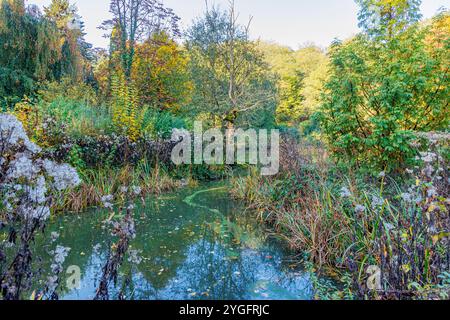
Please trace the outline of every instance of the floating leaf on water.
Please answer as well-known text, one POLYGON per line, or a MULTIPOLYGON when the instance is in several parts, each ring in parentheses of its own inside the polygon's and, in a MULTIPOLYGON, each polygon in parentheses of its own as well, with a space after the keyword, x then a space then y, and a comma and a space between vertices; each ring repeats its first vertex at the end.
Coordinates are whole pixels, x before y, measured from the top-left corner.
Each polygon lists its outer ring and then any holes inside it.
POLYGON ((438 235, 434 235, 433 237, 432 235, 432 239, 433 245, 437 245, 436 244, 439 240, 439 236, 438 235))

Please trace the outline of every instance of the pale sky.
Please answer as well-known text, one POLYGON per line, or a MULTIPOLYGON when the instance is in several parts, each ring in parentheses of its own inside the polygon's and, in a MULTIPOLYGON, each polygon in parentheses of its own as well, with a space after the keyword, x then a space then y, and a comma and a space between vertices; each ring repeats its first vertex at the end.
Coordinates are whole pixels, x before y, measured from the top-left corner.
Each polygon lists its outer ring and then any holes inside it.
MULTIPOLYGON (((241 22, 246 23, 250 15, 254 17, 251 27, 252 38, 272 41, 289 46, 294 49, 307 42, 313 42, 323 47, 328 47, 334 38, 346 39, 358 32, 357 19, 357 7, 353 0, 235 0, 236 9, 240 14, 241 22)), ((103 31, 97 29, 101 22, 109 18, 109 0, 70 0, 76 4, 86 26, 86 40, 96 47, 107 47, 109 41, 102 37, 103 31)), ((181 19, 181 25, 183 29, 189 26, 193 19, 203 13, 205 8, 205 0, 164 0, 165 5, 173 9, 181 19)), ((422 13, 426 19, 432 16, 442 7, 449 7, 449 0, 422 0, 422 13)), ((27 0, 28 4, 36 4, 41 7, 49 4, 52 0, 27 0)), ((228 0, 208 0, 210 4, 218 4, 224 8, 228 5, 228 0)))

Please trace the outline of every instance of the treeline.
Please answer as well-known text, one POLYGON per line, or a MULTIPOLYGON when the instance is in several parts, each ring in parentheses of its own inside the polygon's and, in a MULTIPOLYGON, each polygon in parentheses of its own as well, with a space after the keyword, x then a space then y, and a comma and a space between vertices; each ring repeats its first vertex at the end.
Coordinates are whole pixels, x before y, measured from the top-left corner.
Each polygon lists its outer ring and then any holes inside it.
POLYGON ((324 88, 324 83, 327 78, 329 70, 329 60, 326 49, 318 47, 312 43, 307 43, 296 50, 273 43, 261 42, 258 47, 263 53, 265 58, 271 69, 277 75, 278 99, 276 117, 277 122, 283 124, 295 127, 299 125, 302 130, 305 134, 309 134, 312 130, 316 129, 317 125, 312 116, 317 112, 321 102, 321 95, 324 88))
POLYGON ((273 126, 277 123, 295 125, 308 118, 317 107, 322 83, 326 75, 327 58, 324 50, 309 45, 297 51, 273 44, 249 40, 249 26, 238 25, 233 6, 224 10, 217 7, 209 8, 203 16, 194 21, 189 29, 181 33, 178 26, 178 18, 172 11, 153 1, 137 1, 139 9, 134 13, 122 14, 120 9, 130 7, 134 1, 111 2, 112 19, 104 22, 102 26, 110 40, 109 50, 95 49, 84 41, 83 23, 77 13, 77 9, 66 0, 55 0, 42 14, 36 6, 25 6, 22 0, 12 1, 2 1, 2 25, 0 41, 3 47, 12 49, 2 51, 2 86, 3 108, 11 108, 25 96, 42 98, 48 102, 65 93, 69 98, 85 100, 93 104, 110 103, 114 101, 116 84, 124 80, 136 96, 137 110, 150 106, 155 110, 184 115, 193 113, 214 125, 226 125, 237 121, 242 125, 273 126), (16 54, 15 48, 20 44, 22 54, 16 54), (175 40, 184 39, 183 45, 175 40), (139 27, 133 27, 135 21, 139 27))
POLYGON ((234 7, 224 10, 215 7, 209 8, 203 16, 194 21, 189 29, 182 33, 179 28, 179 19, 172 10, 153 0, 135 0, 112 1, 110 8, 113 17, 101 25, 110 41, 109 49, 95 49, 84 41, 83 24, 75 6, 70 4, 68 0, 55 0, 41 13, 36 6, 26 6, 23 0, 3 0, 1 14, 0 45, 8 49, 1 52, 2 84, 3 110, 11 109, 24 98, 50 102, 61 95, 71 100, 85 101, 92 105, 122 105, 122 109, 115 112, 129 115, 122 127, 134 126, 130 121, 143 125, 142 120, 148 111, 184 117, 193 115, 203 119, 213 125, 228 125, 237 122, 241 125, 274 126, 277 97, 276 75, 268 66, 258 43, 250 40, 248 26, 238 25, 234 7), (124 95, 133 96, 131 100, 124 95))
POLYGON ((127 136, 133 140, 143 137, 168 137, 173 128, 189 128, 194 119, 201 119, 210 126, 222 127, 247 126, 283 129, 327 141, 333 154, 354 164, 376 170, 393 170, 410 164, 415 155, 410 143, 416 131, 446 131, 449 125, 449 46, 450 20, 448 11, 443 10, 430 20, 422 22, 419 7, 420 1, 358 0, 361 33, 344 41, 336 40, 328 49, 309 44, 295 50, 272 43, 250 40, 251 22, 239 25, 233 2, 229 8, 210 7, 185 30, 180 31, 178 15, 156 0, 125 0, 111 1, 110 8, 112 18, 101 25, 110 41, 108 49, 94 49, 84 39, 83 24, 75 6, 67 0, 55 0, 41 13, 36 6, 26 6, 23 0, 2 0, 0 14, 0 93, 3 110, 14 110, 25 121, 36 105, 51 104, 58 100, 80 102, 84 114, 101 113, 102 124, 95 123, 93 127, 127 136))
POLYGON ((91 65, 94 60, 94 53, 91 45, 84 41, 83 24, 78 18, 77 9, 66 1, 55 0, 42 14, 36 6, 26 6, 23 0, 2 0, 0 4, 0 61, 0 87, 1 105, 3 109, 12 107, 26 96, 32 97, 43 83, 47 81, 58 81, 66 77, 76 81, 82 81, 89 83, 93 77, 91 65))

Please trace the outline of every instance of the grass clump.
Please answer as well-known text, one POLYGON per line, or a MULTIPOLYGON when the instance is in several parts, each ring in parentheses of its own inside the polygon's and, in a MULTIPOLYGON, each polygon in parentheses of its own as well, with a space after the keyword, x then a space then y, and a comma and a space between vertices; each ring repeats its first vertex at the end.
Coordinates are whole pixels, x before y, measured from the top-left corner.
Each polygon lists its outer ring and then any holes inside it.
MULTIPOLYGON (((296 250, 307 254, 308 260, 319 272, 333 275, 351 290, 354 298, 397 299, 416 299, 420 298, 445 299, 449 295, 448 271, 450 267, 450 251, 449 184, 448 161, 445 155, 447 142, 441 143, 431 140, 428 151, 418 153, 417 166, 405 170, 402 175, 389 175, 383 172, 376 176, 362 176, 355 170, 348 169, 344 171, 328 160, 326 152, 317 145, 308 144, 300 146, 291 139, 285 139, 282 144, 281 163, 282 170, 278 176, 270 178, 262 177, 253 171, 246 177, 235 179, 233 193, 236 198, 244 199, 258 214, 260 219, 268 223, 296 250), (349 287, 348 274, 352 280, 349 287)), ((350 296, 339 289, 335 297, 350 296)))

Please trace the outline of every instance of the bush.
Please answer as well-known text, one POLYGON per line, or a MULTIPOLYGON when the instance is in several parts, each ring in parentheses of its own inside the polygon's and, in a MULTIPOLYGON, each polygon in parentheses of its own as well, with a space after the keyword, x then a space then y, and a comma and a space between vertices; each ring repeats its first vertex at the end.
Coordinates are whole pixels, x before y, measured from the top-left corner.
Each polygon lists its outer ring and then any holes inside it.
POLYGON ((66 131, 67 135, 78 137, 85 135, 100 135, 112 132, 112 119, 108 109, 102 106, 94 107, 88 105, 81 101, 72 100, 68 100, 64 98, 58 98, 50 103, 41 102, 37 105, 42 118, 52 118, 60 125, 66 126, 67 130, 66 131))
POLYGON ((184 119, 178 117, 169 112, 163 111, 156 111, 149 108, 145 110, 142 122, 142 130, 143 134, 152 138, 159 139, 170 139, 172 134, 173 129, 181 129, 186 128, 186 124, 184 119))
POLYGON ((280 125, 276 127, 280 132, 280 134, 294 138, 297 141, 301 140, 300 139, 300 133, 298 129, 294 127, 284 126, 285 125, 280 125))
POLYGON ((34 92, 35 86, 35 81, 31 78, 24 72, 20 70, 13 70, 4 67, 0 67, 0 110, 5 111, 9 109, 21 100, 24 95, 30 95, 34 92))
POLYGON ((314 113, 311 118, 301 123, 299 131, 301 132, 302 136, 307 137, 315 137, 320 136, 321 132, 320 123, 320 114, 316 113, 314 113))
POLYGON ((40 90, 38 90, 39 99, 50 103, 56 100, 75 101, 81 104, 93 106, 97 106, 98 102, 97 94, 92 86, 83 82, 76 82, 71 79, 66 77, 60 81, 46 82, 42 84, 40 90))
POLYGON ((447 130, 449 124, 448 109, 449 84, 448 69, 449 38, 441 39, 432 45, 428 44, 429 29, 415 24, 405 30, 394 35, 375 37, 362 34, 345 43, 336 42, 331 49, 331 74, 326 86, 321 115, 321 121, 324 133, 334 154, 339 157, 376 171, 385 170, 399 170, 411 164, 411 160, 415 155, 413 148, 410 144, 415 131, 447 130))

